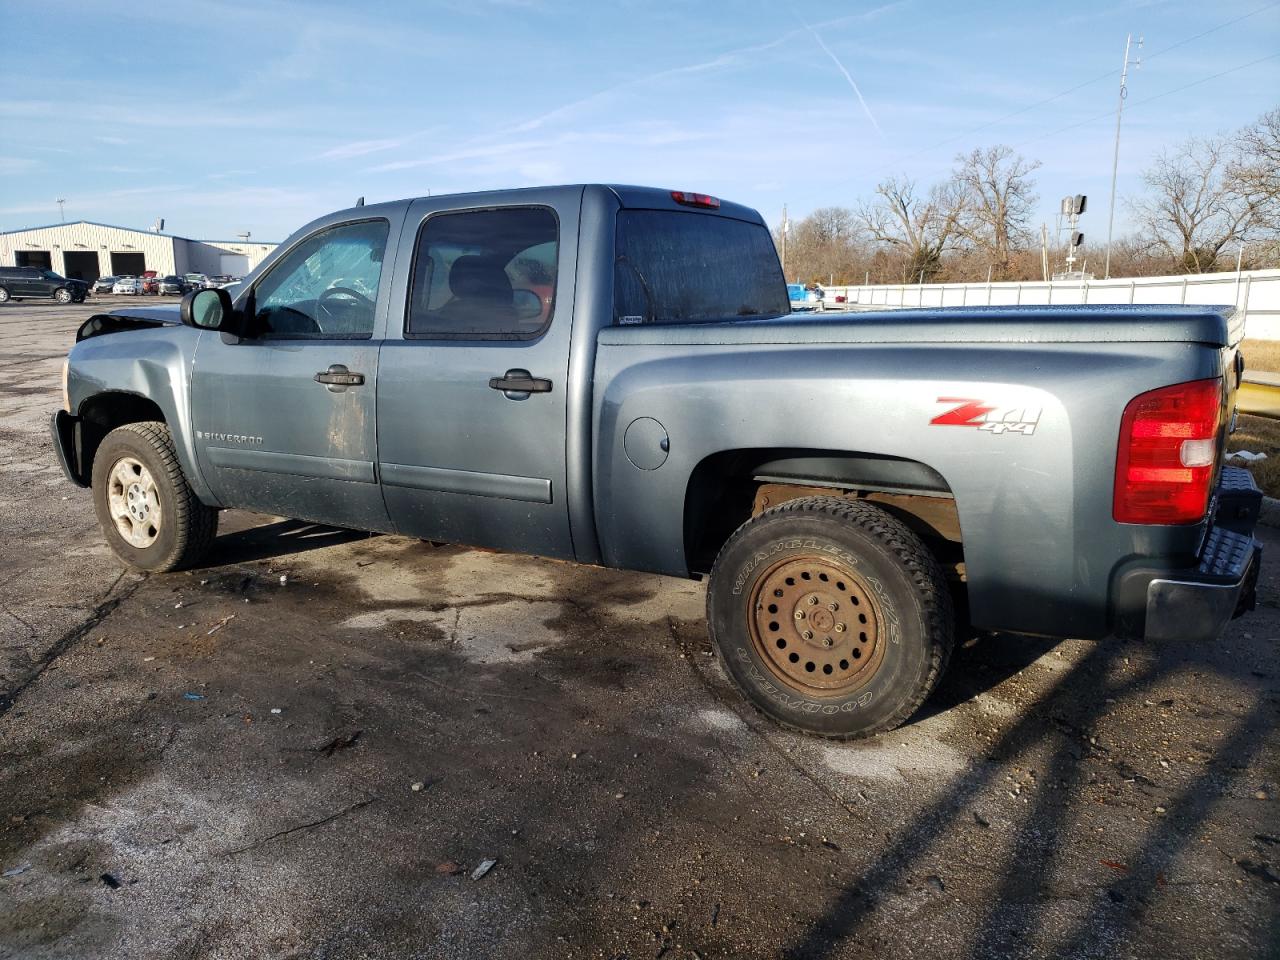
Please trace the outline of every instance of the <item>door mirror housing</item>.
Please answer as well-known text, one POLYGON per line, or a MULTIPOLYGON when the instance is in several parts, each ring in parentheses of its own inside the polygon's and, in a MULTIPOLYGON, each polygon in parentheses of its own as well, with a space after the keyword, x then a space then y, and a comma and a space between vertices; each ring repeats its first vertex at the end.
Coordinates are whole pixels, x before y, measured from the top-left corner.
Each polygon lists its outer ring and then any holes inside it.
POLYGON ((194 328, 222 332, 234 332, 234 311, 229 293, 222 289, 197 289, 185 295, 181 302, 180 315, 183 323, 194 328))

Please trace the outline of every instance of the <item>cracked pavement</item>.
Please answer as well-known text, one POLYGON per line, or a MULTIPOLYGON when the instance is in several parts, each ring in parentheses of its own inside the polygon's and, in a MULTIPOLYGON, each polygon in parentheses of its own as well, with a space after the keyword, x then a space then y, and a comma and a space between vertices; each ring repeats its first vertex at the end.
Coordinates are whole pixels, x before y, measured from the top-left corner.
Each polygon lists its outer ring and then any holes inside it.
POLYGON ((0 958, 661 957, 964 958, 1260 957, 1280 952, 1280 823, 1277 816, 1280 595, 1271 565, 1264 565, 1260 608, 1210 646, 1164 646, 981 635, 961 646, 939 691, 905 728, 870 742, 836 745, 779 731, 737 697, 709 652, 701 584, 358 533, 236 512, 224 514, 216 553, 198 570, 146 577, 124 572, 100 540, 88 495, 64 482, 47 441, 47 416, 59 401, 59 366, 86 309, 24 304, 0 307, 0 529, 0 935, 0 958))

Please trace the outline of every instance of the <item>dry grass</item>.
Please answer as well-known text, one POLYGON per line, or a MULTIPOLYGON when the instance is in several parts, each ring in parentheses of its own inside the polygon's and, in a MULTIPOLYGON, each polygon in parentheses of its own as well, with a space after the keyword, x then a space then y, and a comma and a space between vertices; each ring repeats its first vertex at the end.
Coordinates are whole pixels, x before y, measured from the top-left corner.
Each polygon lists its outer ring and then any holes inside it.
POLYGON ((1240 348, 1244 355, 1247 371, 1260 371, 1280 373, 1280 341, 1258 340, 1245 339, 1241 344, 1240 348))
MULTIPOLYGON (((1253 475, 1259 486, 1268 497, 1280 497, 1280 422, 1272 419, 1240 414, 1236 432, 1228 438, 1227 452, 1244 451, 1267 453, 1267 459, 1254 464, 1243 464, 1253 475)), ((1242 461, 1232 461, 1234 465, 1242 461)))

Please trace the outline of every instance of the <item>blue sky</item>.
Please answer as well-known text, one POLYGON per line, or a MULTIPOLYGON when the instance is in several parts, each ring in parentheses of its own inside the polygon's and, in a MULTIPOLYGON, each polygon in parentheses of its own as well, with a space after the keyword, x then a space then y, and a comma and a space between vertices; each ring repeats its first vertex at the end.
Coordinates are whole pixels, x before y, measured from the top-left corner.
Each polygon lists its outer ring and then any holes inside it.
POLYGON ((755 206, 775 223, 785 202, 794 218, 823 205, 852 205, 886 175, 905 174, 926 182, 947 174, 957 152, 1001 141, 1044 163, 1037 175, 1043 219, 1051 219, 1060 196, 1084 191, 1092 200, 1081 229, 1104 235, 1118 77, 1126 31, 1145 37, 1143 66, 1131 74, 1122 153, 1120 197, 1137 192, 1139 171, 1158 150, 1187 136, 1230 131, 1280 103, 1280 3, 1252 0, 1035 3, 867 2, 458 0, 432 3, 274 0, 127 3, 0 1, 0 230, 58 221, 56 197, 66 197, 66 217, 144 227, 162 215, 172 233, 217 240, 250 230, 255 238, 279 240, 313 217, 355 201, 533 184, 604 180, 704 191, 755 206), (1034 105, 1081 83, 1069 96, 1034 105))

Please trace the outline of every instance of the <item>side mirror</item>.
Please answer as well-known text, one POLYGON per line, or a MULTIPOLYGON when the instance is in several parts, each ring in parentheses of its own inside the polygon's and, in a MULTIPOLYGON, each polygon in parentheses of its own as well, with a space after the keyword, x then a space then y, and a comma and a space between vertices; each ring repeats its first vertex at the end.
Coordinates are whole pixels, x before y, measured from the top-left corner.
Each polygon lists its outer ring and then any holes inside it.
POLYGON ((217 331, 229 331, 232 325, 233 315, 232 301, 227 291, 220 289, 198 289, 186 294, 181 301, 180 314, 183 323, 194 328, 217 331))

